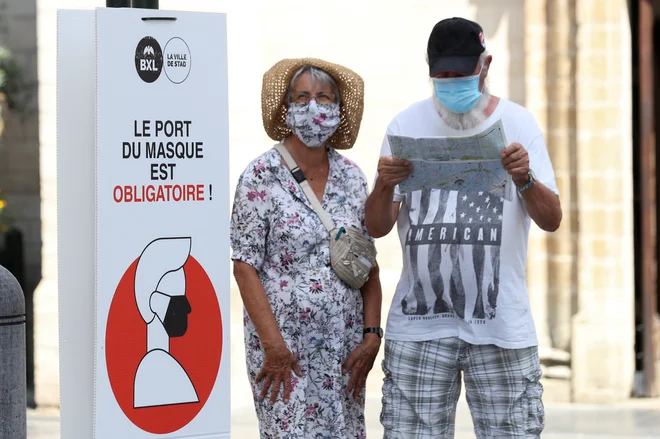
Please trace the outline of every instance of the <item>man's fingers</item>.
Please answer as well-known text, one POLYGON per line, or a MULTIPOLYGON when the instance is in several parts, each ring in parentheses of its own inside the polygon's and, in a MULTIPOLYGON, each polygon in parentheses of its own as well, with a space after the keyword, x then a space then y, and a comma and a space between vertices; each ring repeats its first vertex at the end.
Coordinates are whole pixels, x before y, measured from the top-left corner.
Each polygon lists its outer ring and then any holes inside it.
POLYGON ((405 174, 403 175, 384 175, 382 176, 382 180, 386 182, 394 182, 398 184, 398 183, 403 181, 408 178, 409 174, 405 174))
POLYGON ((390 176, 381 176, 381 180, 386 184, 393 186, 398 184, 402 182, 408 178, 408 174, 403 176, 398 176, 394 177, 390 176))
POLYGON ((526 176, 528 172, 527 169, 529 168, 525 167, 517 167, 519 168, 515 168, 508 170, 508 173, 512 176, 526 176))
POLYGON ((384 177, 397 177, 395 178, 402 177, 406 177, 412 172, 412 168, 385 168, 381 170, 380 169, 379 174, 384 177))
POLYGON ((256 383, 258 384, 266 375, 263 368, 262 368, 258 375, 257 376, 255 380, 256 383))
POLYGON ((522 145, 516 142, 514 142, 509 145, 502 150, 501 155, 504 158, 518 150, 522 149, 522 145))
POLYGON ((272 376, 268 374, 265 378, 262 389, 260 395, 260 400, 264 400, 271 385, 272 381, 272 376))
POLYGON ((408 174, 412 171, 412 167, 387 167, 389 168, 384 168, 378 173, 385 175, 404 175, 408 174))
POLYGON ((385 165, 402 166, 407 166, 410 164, 409 161, 402 159, 396 158, 391 156, 381 157, 380 162, 385 165))
POLYGON ((525 160, 527 156, 527 152, 524 150, 520 149, 503 158, 501 163, 505 166, 518 161, 525 160))
POLYGON ((529 164, 528 161, 524 160, 520 160, 515 162, 511 163, 506 166, 504 166, 504 169, 508 172, 510 172, 514 170, 524 169, 525 174, 529 168, 529 164))
POLYGON ((271 389, 270 404, 272 405, 276 403, 277 397, 279 393, 282 381, 281 376, 277 375, 274 381, 274 383, 271 389))
POLYGON ((412 171, 408 169, 404 169, 402 170, 396 169, 398 170, 387 170, 379 174, 383 177, 382 178, 390 180, 397 179, 404 179, 408 177, 412 171))

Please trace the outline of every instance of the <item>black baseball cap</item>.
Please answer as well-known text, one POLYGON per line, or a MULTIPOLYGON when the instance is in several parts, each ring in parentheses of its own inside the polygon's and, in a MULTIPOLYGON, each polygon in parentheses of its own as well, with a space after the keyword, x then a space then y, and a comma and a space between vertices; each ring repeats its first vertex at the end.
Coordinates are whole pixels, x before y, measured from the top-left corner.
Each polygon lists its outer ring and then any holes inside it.
POLYGON ((451 71, 467 76, 473 74, 480 56, 485 50, 485 42, 481 26, 474 22, 461 18, 455 17, 442 20, 435 25, 430 35, 427 50, 430 76, 434 78, 439 72, 451 71))

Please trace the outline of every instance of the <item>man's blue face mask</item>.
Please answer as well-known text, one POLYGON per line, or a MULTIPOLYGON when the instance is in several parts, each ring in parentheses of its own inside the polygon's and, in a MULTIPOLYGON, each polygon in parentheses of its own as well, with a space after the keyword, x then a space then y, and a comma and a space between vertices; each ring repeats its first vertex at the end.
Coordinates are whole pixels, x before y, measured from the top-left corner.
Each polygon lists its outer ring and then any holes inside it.
POLYGON ((452 112, 461 114, 467 112, 475 106, 482 96, 482 92, 479 89, 479 80, 483 66, 478 74, 472 76, 452 78, 432 78, 434 85, 435 95, 442 105, 452 112))

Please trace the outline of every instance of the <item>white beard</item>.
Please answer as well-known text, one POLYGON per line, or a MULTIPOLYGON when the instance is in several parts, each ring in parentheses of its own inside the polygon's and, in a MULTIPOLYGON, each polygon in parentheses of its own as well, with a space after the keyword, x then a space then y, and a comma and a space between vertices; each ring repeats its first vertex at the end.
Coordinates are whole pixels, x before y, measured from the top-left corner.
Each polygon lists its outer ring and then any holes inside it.
POLYGON ((487 119, 485 111, 490 101, 491 96, 486 85, 484 84, 482 95, 480 99, 474 107, 465 113, 455 113, 447 109, 433 94, 433 99, 437 112, 445 123, 450 127, 456 130, 469 130, 479 125, 487 119))

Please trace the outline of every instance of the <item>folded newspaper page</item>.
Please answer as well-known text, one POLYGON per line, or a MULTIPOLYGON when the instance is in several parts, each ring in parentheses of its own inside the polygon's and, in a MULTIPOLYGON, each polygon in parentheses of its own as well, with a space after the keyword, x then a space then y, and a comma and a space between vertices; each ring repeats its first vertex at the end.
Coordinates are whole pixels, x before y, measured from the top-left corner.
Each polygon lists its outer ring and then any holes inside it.
POLYGON ((410 176, 399 185, 400 192, 404 194, 425 189, 436 189, 487 192, 510 201, 514 193, 514 185, 508 173, 502 167, 500 153, 507 145, 501 121, 497 122, 479 134, 465 137, 434 137, 416 138, 393 135, 387 135, 393 156, 407 160, 414 166, 410 176))

